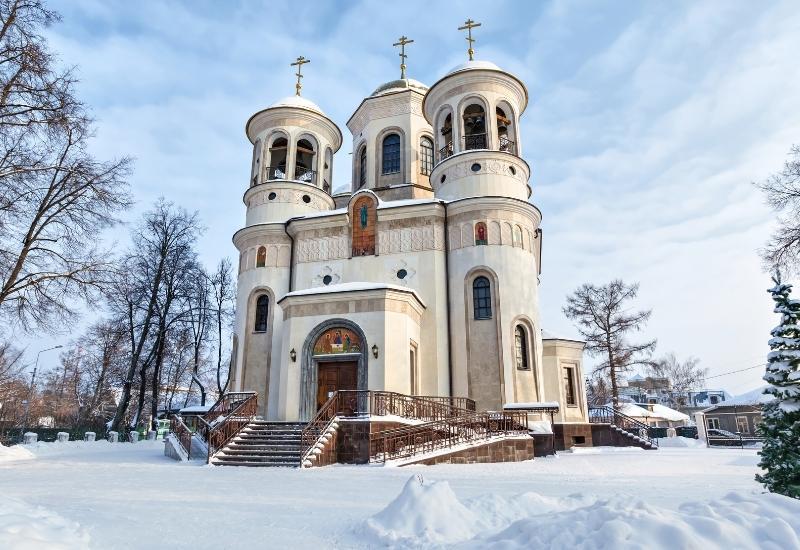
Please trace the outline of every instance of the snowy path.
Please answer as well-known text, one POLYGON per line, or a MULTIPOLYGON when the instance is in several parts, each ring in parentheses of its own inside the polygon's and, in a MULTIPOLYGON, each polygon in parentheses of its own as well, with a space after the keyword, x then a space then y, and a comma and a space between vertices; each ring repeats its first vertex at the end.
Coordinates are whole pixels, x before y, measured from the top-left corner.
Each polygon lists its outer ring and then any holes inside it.
MULTIPOLYGON (((15 498, 29 505, 40 506, 78 524, 89 534, 91 549, 146 548, 185 548, 189 549, 250 547, 275 548, 349 548, 374 547, 377 539, 365 539, 362 523, 396 498, 411 475, 421 473, 427 481, 447 480, 460 501, 491 493, 506 498, 532 491, 546 497, 564 497, 577 493, 600 498, 617 497, 641 500, 672 510, 687 501, 719 498, 732 491, 761 491, 753 479, 758 458, 754 450, 664 449, 654 451, 606 449, 512 464, 391 468, 336 466, 322 469, 298 470, 218 467, 173 462, 162 455, 162 444, 146 442, 135 445, 99 443, 40 444, 34 459, 0 462, 0 496, 15 498)), ((0 531, 3 511, 0 497, 0 531)))

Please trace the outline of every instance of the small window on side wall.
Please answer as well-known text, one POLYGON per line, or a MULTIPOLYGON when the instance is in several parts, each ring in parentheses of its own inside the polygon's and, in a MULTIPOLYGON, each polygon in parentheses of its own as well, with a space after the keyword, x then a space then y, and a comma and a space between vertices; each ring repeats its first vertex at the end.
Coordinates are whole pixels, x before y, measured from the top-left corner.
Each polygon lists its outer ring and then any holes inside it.
POLYGON ((432 171, 434 159, 433 148, 433 142, 428 137, 422 137, 420 141, 420 173, 423 175, 430 175, 432 171))
POLYGON ((366 147, 362 147, 359 157, 359 183, 358 187, 361 188, 365 186, 367 182, 367 156, 366 147))
POLYGON ((267 332, 269 305, 269 297, 266 295, 262 295, 257 298, 255 313, 254 332, 267 332))
POLYGON ((256 267, 265 267, 266 261, 266 247, 262 246, 258 248, 256 259, 256 267))
POLYGON ((564 377, 564 381, 565 401, 568 406, 573 406, 577 405, 577 400, 575 378, 575 367, 563 367, 564 377))
POLYGON ((515 352, 516 368, 519 370, 529 370, 527 335, 525 329, 522 325, 517 325, 515 328, 515 352))
POLYGON ((484 276, 478 276, 473 282, 473 298, 474 320, 484 320, 492 318, 491 293, 491 287, 488 278, 484 276))

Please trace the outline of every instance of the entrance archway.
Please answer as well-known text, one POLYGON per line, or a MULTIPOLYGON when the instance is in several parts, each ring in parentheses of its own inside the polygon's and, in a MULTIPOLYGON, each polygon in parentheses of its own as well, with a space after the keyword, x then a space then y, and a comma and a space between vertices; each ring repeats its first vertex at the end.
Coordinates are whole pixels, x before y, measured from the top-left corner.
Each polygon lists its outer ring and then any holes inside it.
POLYGON ((300 390, 300 420, 309 421, 314 417, 320 405, 325 403, 333 391, 347 389, 366 390, 368 365, 367 342, 365 335, 357 324, 345 319, 330 319, 319 324, 310 332, 303 345, 300 390))

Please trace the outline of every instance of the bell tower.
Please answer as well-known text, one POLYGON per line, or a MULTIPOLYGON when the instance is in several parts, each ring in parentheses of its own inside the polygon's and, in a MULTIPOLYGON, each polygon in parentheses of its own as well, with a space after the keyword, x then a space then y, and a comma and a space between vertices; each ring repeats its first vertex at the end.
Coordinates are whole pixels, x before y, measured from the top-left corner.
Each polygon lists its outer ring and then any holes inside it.
POLYGON ((436 165, 429 177, 436 197, 448 200, 481 196, 502 196, 526 201, 531 193, 529 185, 530 167, 521 157, 521 141, 519 131, 519 119, 528 104, 528 90, 519 78, 490 62, 474 60, 472 29, 481 25, 468 19, 464 26, 458 29, 468 31, 468 61, 455 67, 429 88, 423 102, 423 114, 434 130, 436 165))

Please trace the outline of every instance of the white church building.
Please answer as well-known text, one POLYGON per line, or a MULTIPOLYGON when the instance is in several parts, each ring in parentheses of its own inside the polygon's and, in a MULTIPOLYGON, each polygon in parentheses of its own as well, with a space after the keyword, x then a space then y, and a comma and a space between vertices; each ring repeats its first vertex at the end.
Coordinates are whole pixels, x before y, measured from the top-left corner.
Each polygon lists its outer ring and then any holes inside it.
MULTIPOLYGON (((529 103, 529 90, 519 78, 488 61, 471 60, 452 69, 430 86, 406 77, 382 84, 358 105, 346 125, 352 137, 352 166, 336 168, 351 172, 351 191, 332 195, 333 157, 343 144, 343 131, 318 105, 300 95, 299 77, 296 95, 278 101, 254 114, 246 123, 246 134, 253 146, 251 178, 242 198, 247 211, 244 226, 232 237, 239 254, 237 309, 230 390, 258 392, 259 414, 268 420, 308 421, 334 391, 346 389, 386 390, 411 395, 470 397, 480 410, 497 410, 516 402, 559 402, 556 423, 587 423, 588 419, 582 369, 583 342, 549 336, 542 328, 539 309, 539 278, 542 268, 542 214, 532 201, 531 168, 524 158, 519 122, 529 103)), ((306 60, 298 58, 298 74, 306 60)))

